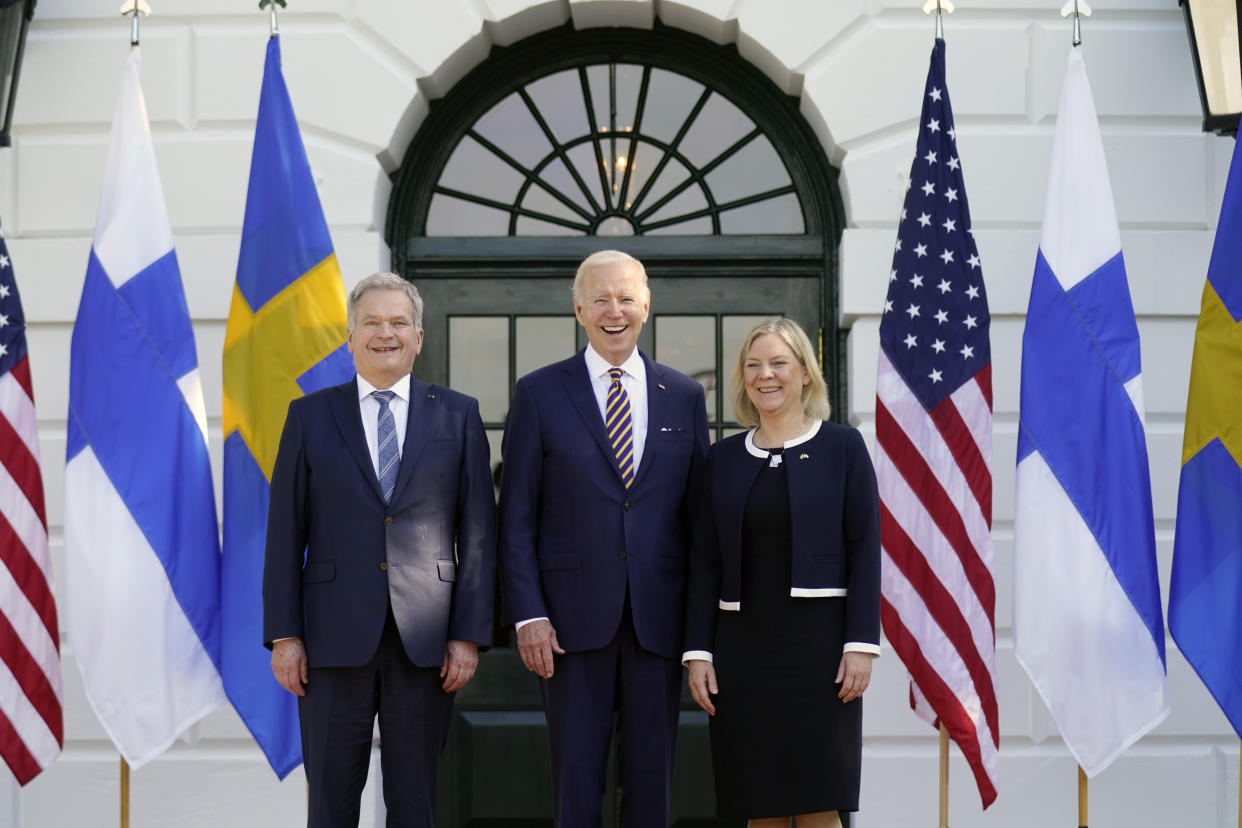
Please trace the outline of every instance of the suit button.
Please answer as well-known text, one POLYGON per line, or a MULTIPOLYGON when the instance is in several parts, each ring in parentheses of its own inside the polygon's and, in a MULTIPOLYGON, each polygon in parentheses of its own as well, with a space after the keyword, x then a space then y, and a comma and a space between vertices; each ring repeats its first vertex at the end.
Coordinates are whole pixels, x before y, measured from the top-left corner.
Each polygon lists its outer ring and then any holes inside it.
POLYGON ((385 525, 389 526, 393 525, 393 519, 391 516, 387 516, 384 521, 385 525))
POLYGON ((388 568, 388 564, 386 562, 382 562, 378 565, 381 570, 385 570, 388 568))
POLYGON ((623 551, 619 554, 620 559, 626 559, 628 554, 624 551, 623 551))
POLYGON ((622 505, 625 511, 629 511, 631 509, 631 505, 630 502, 626 502, 622 505))

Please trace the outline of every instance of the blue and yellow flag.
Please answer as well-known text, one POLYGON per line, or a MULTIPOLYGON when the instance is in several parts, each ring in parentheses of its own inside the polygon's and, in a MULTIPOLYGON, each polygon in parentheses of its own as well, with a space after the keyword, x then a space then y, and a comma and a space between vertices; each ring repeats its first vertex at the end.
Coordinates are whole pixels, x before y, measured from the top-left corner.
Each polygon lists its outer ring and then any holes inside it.
POLYGON ((1186 416, 1170 592, 1169 627, 1178 646, 1209 689, 1238 734, 1242 737, 1242 590, 1242 336, 1242 142, 1234 150, 1197 324, 1186 416))
POLYGON ((354 371, 346 347, 346 309, 343 283, 281 69, 278 37, 272 37, 268 44, 257 122, 236 283, 229 315, 223 357, 224 513, 222 577, 223 679, 228 697, 264 752, 275 773, 282 779, 302 761, 295 697, 277 685, 270 668, 270 655, 263 645, 261 591, 270 480, 289 402, 305 393, 349 380, 354 371))

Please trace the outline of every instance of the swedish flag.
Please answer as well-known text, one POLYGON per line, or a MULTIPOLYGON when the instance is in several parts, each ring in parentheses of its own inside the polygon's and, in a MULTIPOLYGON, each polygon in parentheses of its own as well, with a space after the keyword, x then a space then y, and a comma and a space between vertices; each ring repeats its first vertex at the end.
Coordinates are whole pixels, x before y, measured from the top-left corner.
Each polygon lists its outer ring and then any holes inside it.
POLYGON ((1238 643, 1242 636, 1242 513, 1238 510, 1242 499, 1242 142, 1234 150, 1197 323, 1187 407, 1172 566, 1168 624, 1177 645, 1208 688, 1237 733, 1242 737, 1242 654, 1238 643))
POLYGON ((229 315, 223 355, 224 513, 222 583, 223 640, 223 678, 227 695, 281 779, 302 762, 295 697, 281 688, 271 674, 269 652, 263 647, 261 589, 270 479, 289 402, 304 393, 346 381, 354 372, 345 344, 346 313, 343 283, 281 69, 278 37, 269 39, 257 121, 237 276, 229 315))

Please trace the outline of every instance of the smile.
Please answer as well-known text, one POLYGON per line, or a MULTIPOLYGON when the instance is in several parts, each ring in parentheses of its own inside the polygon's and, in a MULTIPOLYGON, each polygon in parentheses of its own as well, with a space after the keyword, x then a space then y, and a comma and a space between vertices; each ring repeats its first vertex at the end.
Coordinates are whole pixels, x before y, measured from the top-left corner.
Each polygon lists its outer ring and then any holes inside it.
POLYGON ((603 329, 606 333, 613 334, 620 333, 624 331, 630 326, 625 325, 623 326, 604 326, 603 329))

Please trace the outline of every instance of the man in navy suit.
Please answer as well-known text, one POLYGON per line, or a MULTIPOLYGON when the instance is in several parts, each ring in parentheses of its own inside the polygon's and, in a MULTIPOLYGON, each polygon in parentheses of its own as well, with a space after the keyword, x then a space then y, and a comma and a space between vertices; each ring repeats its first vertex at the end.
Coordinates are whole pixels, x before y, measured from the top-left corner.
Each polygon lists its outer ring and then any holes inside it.
POLYGON ((697 382, 648 358, 635 347, 651 303, 646 274, 640 262, 620 251, 601 251, 584 260, 573 283, 573 307, 590 345, 573 357, 531 373, 518 381, 504 433, 500 512, 500 555, 507 621, 515 622, 522 663, 539 676, 550 734, 556 826, 563 828, 599 828, 614 713, 618 719, 622 825, 661 828, 667 826, 681 678, 680 656, 690 524, 689 515, 709 442, 703 388, 697 382))
POLYGON ((365 277, 349 295, 348 344, 358 374, 353 381, 294 400, 290 405, 272 477, 263 590, 264 632, 276 680, 297 697, 308 789, 308 827, 357 827, 375 719, 378 714, 388 827, 433 827, 438 761, 447 733, 454 695, 475 673, 478 646, 491 640, 495 570, 494 503, 487 442, 475 399, 414 379, 410 372, 423 340, 421 298, 413 285, 389 272, 365 277))

